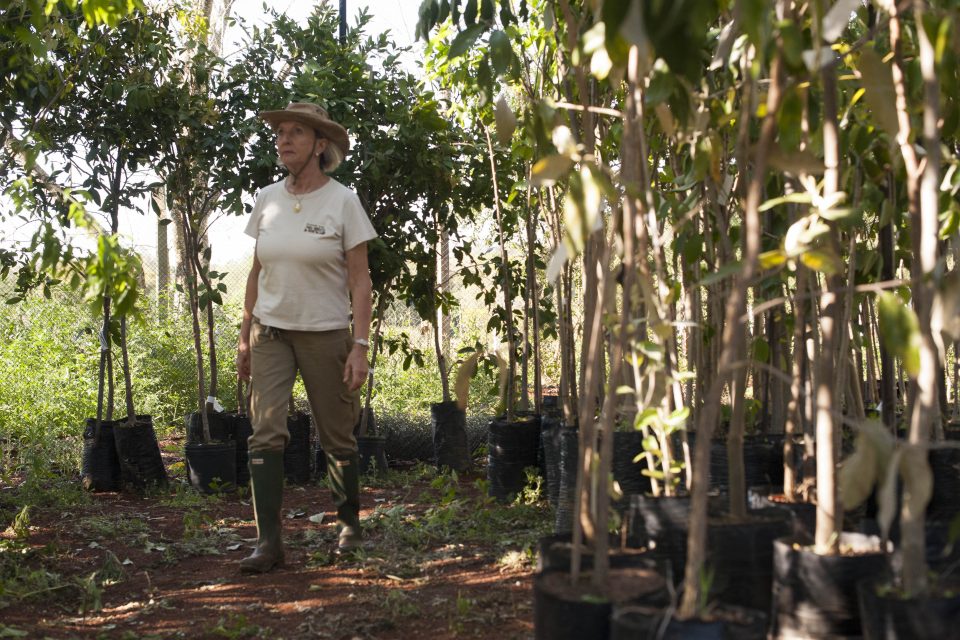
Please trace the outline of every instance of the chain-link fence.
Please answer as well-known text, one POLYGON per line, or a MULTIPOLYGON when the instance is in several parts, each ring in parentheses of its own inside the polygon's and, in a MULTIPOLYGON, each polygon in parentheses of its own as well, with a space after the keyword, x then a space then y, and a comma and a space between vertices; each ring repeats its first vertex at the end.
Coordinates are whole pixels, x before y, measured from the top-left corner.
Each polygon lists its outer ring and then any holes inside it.
MULTIPOLYGON (((20 304, 6 305, 0 313, 7 353, 0 365, 0 381, 7 397, 0 405, 0 432, 13 422, 48 411, 47 423, 79 425, 96 411, 100 329, 103 318, 82 300, 80 293, 59 287, 48 300, 36 291, 20 304), (54 408, 39 406, 44 390, 59 386, 61 377, 72 381, 61 403, 54 408)), ((157 267, 156 254, 144 252, 139 319, 128 323, 128 339, 137 413, 150 413, 159 429, 169 432, 182 429, 184 416, 197 408, 197 361, 194 348, 193 323, 186 294, 178 284, 176 264, 163 273, 157 267)), ((386 312, 383 332, 392 338, 404 332, 408 348, 421 350, 425 360, 423 367, 402 368, 403 353, 378 355, 376 388, 372 402, 381 435, 386 435, 388 459, 430 461, 434 454, 429 405, 442 399, 435 361, 432 327, 407 306, 397 303, 386 312)), ((222 273, 227 289, 223 305, 215 306, 214 333, 219 388, 213 393, 227 410, 238 406, 234 357, 250 254, 230 256, 230 260, 213 268, 222 273)), ((451 319, 448 343, 454 347, 475 338, 464 331, 478 332, 487 314, 484 310, 465 308, 451 319)), ((471 451, 485 442, 490 402, 480 402, 481 410, 468 413, 467 428, 471 451)), ((117 418, 124 413, 122 363, 118 350, 113 349, 114 405, 117 418)), ((210 360, 204 317, 201 313, 204 383, 210 384, 210 360)), ((302 411, 310 411, 301 382, 295 386, 295 406, 302 411)), ((13 294, 13 282, 0 280, 0 294, 5 301, 13 294)), ((485 401, 483 390, 474 395, 485 401)))

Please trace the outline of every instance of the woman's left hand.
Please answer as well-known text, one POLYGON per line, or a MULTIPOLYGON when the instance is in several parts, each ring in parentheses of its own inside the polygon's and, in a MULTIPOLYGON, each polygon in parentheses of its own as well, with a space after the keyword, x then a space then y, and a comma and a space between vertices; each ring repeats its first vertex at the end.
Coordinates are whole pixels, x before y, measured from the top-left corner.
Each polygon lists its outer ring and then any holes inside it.
POLYGON ((369 366, 367 360, 367 349, 360 345, 354 345, 349 354, 345 365, 343 382, 347 384, 350 391, 355 391, 359 389, 366 380, 369 372, 369 366))

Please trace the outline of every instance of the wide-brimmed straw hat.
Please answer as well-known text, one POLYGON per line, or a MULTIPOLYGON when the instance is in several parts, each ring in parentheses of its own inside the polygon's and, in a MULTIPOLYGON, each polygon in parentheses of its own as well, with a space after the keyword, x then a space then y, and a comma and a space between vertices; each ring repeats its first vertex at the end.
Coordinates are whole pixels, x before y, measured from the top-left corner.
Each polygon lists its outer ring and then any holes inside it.
POLYGON ((345 157, 349 149, 349 138, 346 129, 335 121, 331 120, 326 110, 316 104, 301 102, 292 102, 284 110, 264 111, 257 115, 275 130, 280 123, 287 121, 296 121, 311 127, 316 130, 325 138, 337 146, 345 157))

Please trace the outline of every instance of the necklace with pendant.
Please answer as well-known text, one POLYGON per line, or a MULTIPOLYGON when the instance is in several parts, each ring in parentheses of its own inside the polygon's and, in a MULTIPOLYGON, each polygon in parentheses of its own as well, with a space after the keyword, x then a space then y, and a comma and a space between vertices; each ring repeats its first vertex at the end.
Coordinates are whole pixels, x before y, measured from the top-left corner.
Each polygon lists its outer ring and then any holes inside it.
POLYGON ((302 203, 301 198, 296 195, 294 195, 294 197, 296 201, 293 207, 294 214, 295 213, 300 213, 302 208, 302 203))

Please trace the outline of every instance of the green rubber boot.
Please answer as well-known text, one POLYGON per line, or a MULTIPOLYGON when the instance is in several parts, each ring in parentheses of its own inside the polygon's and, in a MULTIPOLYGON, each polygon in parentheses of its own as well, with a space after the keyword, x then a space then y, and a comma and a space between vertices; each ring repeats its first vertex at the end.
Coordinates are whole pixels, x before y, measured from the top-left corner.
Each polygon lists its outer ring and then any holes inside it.
POLYGON ((346 552, 354 550, 360 546, 361 536, 359 517, 360 506, 359 497, 359 456, 355 453, 348 456, 340 456, 328 455, 328 474, 333 500, 337 510, 337 524, 339 532, 338 547, 338 552, 346 552))
POLYGON ((282 450, 262 450, 249 453, 249 464, 252 498, 257 528, 257 546, 253 554, 240 562, 240 572, 245 573, 264 573, 284 564, 284 550, 281 535, 281 508, 284 478, 282 450))

